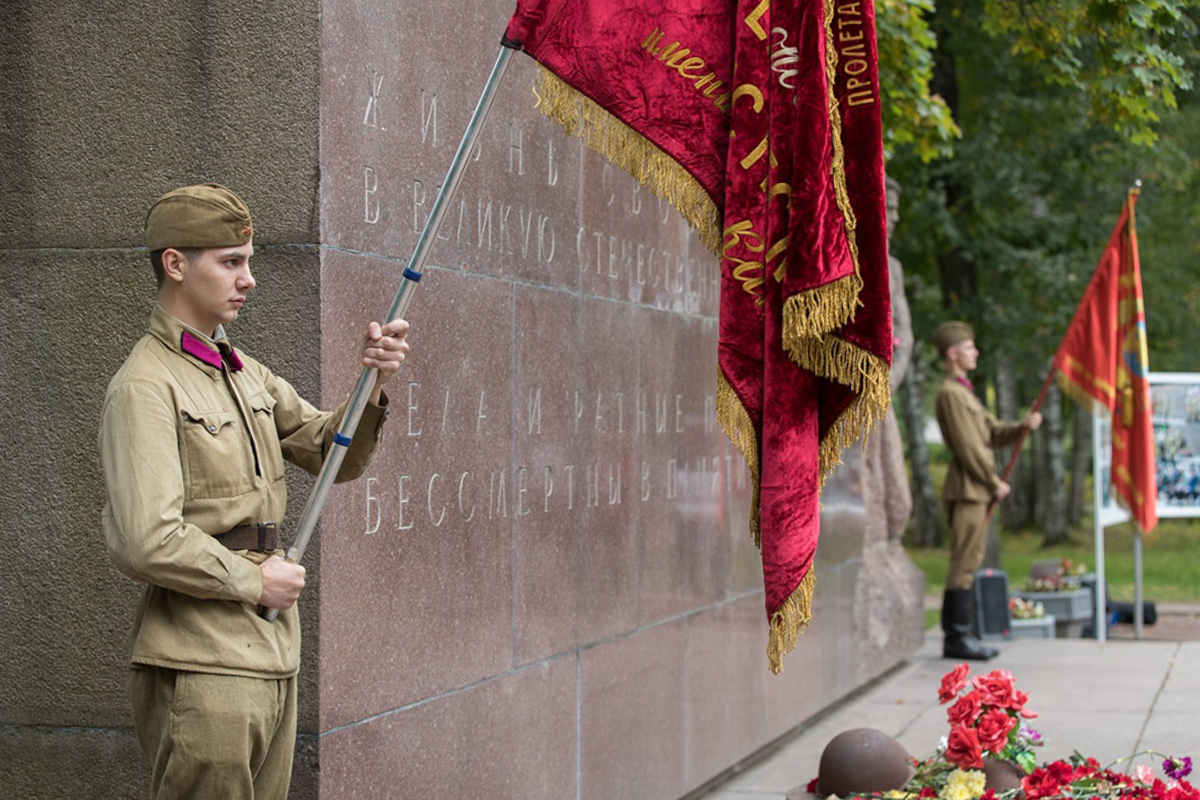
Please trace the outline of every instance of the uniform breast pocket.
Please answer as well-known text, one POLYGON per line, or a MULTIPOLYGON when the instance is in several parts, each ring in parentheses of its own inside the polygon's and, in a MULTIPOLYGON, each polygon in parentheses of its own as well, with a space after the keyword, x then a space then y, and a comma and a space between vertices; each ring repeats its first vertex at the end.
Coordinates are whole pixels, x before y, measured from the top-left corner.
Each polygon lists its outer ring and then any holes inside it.
POLYGON ((247 402, 252 414, 256 440, 260 445, 259 456, 265 478, 270 482, 282 477, 284 469, 283 461, 274 414, 276 399, 268 392, 264 391, 251 397, 247 402))
POLYGON ((208 499, 240 495, 253 489, 254 468, 249 439, 235 412, 222 410, 196 411, 181 409, 181 450, 186 494, 193 499, 208 499))

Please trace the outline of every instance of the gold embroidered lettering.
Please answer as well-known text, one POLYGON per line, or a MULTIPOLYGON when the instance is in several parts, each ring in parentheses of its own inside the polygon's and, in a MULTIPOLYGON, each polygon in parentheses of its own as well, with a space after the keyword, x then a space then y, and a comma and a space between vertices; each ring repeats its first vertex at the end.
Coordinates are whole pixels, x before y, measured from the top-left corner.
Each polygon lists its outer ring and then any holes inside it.
POLYGON ((761 0, 758 6, 743 19, 745 23, 755 34, 760 40, 766 40, 767 34, 760 21, 764 14, 769 10, 770 0, 761 0))
POLYGON ((758 145, 746 156, 739 162, 743 169, 748 169, 760 159, 767 151, 769 137, 765 135, 758 145))
POLYGON ((690 48, 685 47, 677 40, 663 47, 658 46, 665 34, 657 26, 641 44, 642 49, 686 80, 694 82, 692 86, 704 96, 712 100, 714 106, 723 113, 728 113, 731 102, 730 93, 720 93, 724 85, 709 68, 706 60, 700 56, 694 55, 690 48))
POLYGON ((764 105, 764 97, 760 89, 752 84, 741 84, 732 92, 732 100, 735 101, 740 97, 747 96, 751 97, 753 101, 753 109, 755 113, 760 113, 764 105))

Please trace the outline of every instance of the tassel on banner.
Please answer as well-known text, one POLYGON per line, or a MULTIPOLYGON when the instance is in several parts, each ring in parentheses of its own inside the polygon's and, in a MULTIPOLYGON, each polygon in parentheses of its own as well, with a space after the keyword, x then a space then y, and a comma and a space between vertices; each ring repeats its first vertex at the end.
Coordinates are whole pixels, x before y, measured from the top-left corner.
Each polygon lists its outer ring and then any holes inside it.
POLYGON ((581 139, 586 146, 628 172, 655 195, 668 201, 698 233, 701 243, 716 255, 719 251, 722 232, 716 205, 695 179, 677 161, 584 95, 539 64, 534 91, 537 98, 536 108, 549 118, 561 125, 568 134, 581 139))
POLYGON ((816 580, 811 565, 809 570, 796 589, 780 607, 772 614, 770 619, 767 652, 769 667, 772 673, 777 675, 782 672, 782 658, 794 649, 800 636, 812 619, 812 604, 816 580))

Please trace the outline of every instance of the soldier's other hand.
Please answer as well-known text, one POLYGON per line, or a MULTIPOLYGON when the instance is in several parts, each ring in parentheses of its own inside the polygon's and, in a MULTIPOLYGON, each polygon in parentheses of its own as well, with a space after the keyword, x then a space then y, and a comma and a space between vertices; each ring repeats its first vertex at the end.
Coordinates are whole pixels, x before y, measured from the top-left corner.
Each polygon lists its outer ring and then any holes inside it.
POLYGON ((273 554, 259 565, 262 575, 262 591, 259 602, 262 607, 284 611, 294 605, 305 585, 305 568, 298 564, 293 564, 273 554))
POLYGON ((1027 416, 1025 422, 1026 426, 1031 430, 1037 430, 1042 423, 1043 417, 1041 413, 1036 411, 1032 411, 1027 416))
POLYGON ((1002 500, 1011 493, 1011 487, 1007 482, 1001 481, 995 492, 995 496, 997 500, 1002 500))
POLYGON ((404 319, 396 319, 382 326, 375 322, 370 322, 362 347, 362 366, 378 370, 375 389, 394 377, 410 348, 406 338, 409 325, 404 319))

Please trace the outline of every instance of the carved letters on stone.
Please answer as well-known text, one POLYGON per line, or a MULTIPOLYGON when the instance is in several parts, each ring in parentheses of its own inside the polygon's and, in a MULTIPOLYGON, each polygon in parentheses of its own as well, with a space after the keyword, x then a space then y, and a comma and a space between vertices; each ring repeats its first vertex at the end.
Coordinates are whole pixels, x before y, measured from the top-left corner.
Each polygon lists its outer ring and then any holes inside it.
MULTIPOLYGON (((567 412, 552 420, 544 414, 542 387, 530 387, 525 393, 516 435, 564 439, 591 430, 607 438, 623 440, 623 455, 616 459, 589 460, 585 452, 579 462, 529 465, 475 465, 438 469, 427 475, 401 474, 392 478, 368 476, 361 483, 366 535, 440 527, 450 516, 468 524, 479 514, 486 519, 592 508, 636 502, 710 496, 720 491, 722 478, 744 491, 749 476, 744 461, 729 454, 654 459, 642 452, 652 437, 674 437, 681 442, 699 426, 707 435, 716 429, 715 396, 706 394, 701 401, 679 392, 649 392, 642 390, 569 390, 562 407, 567 412)), ((410 381, 406 389, 407 407, 402 418, 405 436, 488 436, 488 410, 487 392, 480 390, 460 398, 455 389, 443 388, 431 406, 423 401, 421 383, 410 381)))
MULTIPOLYGON (((496 407, 485 391, 454 380, 434 387, 411 381, 394 392, 404 408, 393 427, 410 440, 492 436, 489 422, 512 414, 514 436, 553 442, 589 435, 596 444, 536 464, 471 463, 471 445, 453 448, 462 455, 396 475, 369 475, 352 486, 366 535, 414 535, 446 525, 637 503, 672 502, 715 495, 724 480, 744 491, 750 478, 742 458, 695 444, 717 437, 715 396, 640 386, 608 387, 581 384, 550 400, 542 386, 517 387, 512 410, 496 407)), ((577 168, 578 145, 547 124, 528 125, 522 118, 506 119, 494 110, 471 158, 491 165, 485 172, 505 177, 501 186, 465 179, 449 205, 438 234, 439 247, 457 247, 480 256, 461 261, 463 269, 485 271, 501 256, 555 271, 574 285, 583 276, 583 294, 625 300, 626 287, 644 289, 645 306, 687 316, 715 312, 720 280, 717 259, 679 239, 670 205, 592 154, 597 205, 608 210, 594 219, 579 213, 578 198, 568 194, 560 204, 546 197, 580 178, 563 179, 577 168)), ((416 235, 424 228, 440 187, 441 173, 408 164, 442 164, 455 144, 443 132, 447 112, 457 125, 464 109, 450 106, 456 94, 435 86, 404 87, 378 67, 364 66, 360 101, 362 225, 383 228, 399 223, 416 235), (399 170, 407 170, 412 216, 389 214, 399 170), (420 152, 435 152, 436 158, 413 158, 420 152)))

